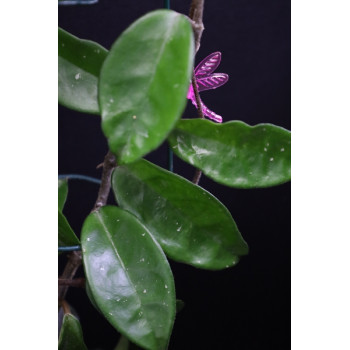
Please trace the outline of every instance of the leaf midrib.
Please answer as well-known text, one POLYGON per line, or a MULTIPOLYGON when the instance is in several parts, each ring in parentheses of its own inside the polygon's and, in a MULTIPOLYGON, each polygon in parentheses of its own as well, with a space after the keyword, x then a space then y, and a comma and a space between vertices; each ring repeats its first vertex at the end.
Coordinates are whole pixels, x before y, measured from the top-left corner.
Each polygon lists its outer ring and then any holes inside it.
MULTIPOLYGON (((129 283, 132 287, 135 292, 135 293, 140 304, 140 308, 144 315, 148 315, 144 311, 144 306, 142 300, 139 295, 131 279, 128 271, 125 266, 123 261, 120 256, 118 252, 118 250, 113 241, 111 233, 110 233, 105 224, 103 220, 102 215, 98 212, 97 211, 97 216, 106 233, 107 238, 110 242, 113 248, 113 252, 114 252, 118 260, 119 260, 124 271, 127 276, 129 283)), ((154 339, 157 341, 155 335, 148 317, 145 316, 148 325, 150 329, 154 339)))

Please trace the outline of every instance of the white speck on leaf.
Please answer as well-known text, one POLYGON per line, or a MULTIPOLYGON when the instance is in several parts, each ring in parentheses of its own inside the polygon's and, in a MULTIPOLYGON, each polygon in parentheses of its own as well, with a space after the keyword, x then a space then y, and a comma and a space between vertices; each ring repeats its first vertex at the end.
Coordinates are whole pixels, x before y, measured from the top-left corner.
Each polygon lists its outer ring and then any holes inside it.
POLYGON ((283 151, 286 149, 282 148, 280 150, 281 152, 285 152, 283 151))
POLYGON ((272 156, 270 159, 271 162, 275 160, 274 159, 272 156))
POLYGON ((75 79, 78 80, 81 78, 81 74, 79 73, 78 72, 75 76, 75 79))
POLYGON ((145 288, 143 291, 144 294, 148 292, 147 291, 145 288))

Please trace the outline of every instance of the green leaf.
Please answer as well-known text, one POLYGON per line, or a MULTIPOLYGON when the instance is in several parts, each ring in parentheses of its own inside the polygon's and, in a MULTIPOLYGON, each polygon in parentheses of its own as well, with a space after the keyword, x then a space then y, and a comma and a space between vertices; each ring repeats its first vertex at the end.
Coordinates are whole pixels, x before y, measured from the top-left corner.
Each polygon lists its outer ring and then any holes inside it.
POLYGON ((68 191, 68 183, 67 179, 59 179, 58 182, 58 208, 61 212, 62 211, 67 197, 68 191))
POLYGON ((78 245, 80 244, 79 240, 72 229, 68 222, 66 218, 60 210, 58 210, 58 246, 71 246, 78 245))
POLYGON ((168 138, 170 144, 174 152, 181 158, 190 164, 202 170, 204 174, 218 183, 237 188, 253 188, 274 186, 289 181, 291 177, 291 136, 289 131, 280 127, 270 124, 262 124, 251 126, 239 121, 233 121, 221 124, 216 124, 206 120, 195 119, 191 120, 181 120, 168 138))
POLYGON ((140 160, 131 164, 117 167, 113 174, 112 186, 117 200, 121 207, 137 216, 144 224, 158 241, 168 256, 175 260, 193 265, 197 267, 211 269, 220 269, 235 265, 238 261, 240 255, 247 254, 248 248, 241 236, 234 221, 226 207, 213 196, 202 188, 179 176, 165 170, 145 160, 140 160))
POLYGON ((132 24, 118 39, 114 44, 102 67, 100 78, 99 93, 99 100, 102 113, 102 128, 112 151, 117 157, 120 164, 132 162, 158 147, 165 139, 181 115, 186 103, 186 97, 191 76, 194 50, 192 28, 187 18, 179 13, 168 10, 157 10, 142 17, 132 24))
POLYGON ((64 314, 63 322, 59 338, 58 347, 59 350, 88 350, 83 340, 83 335, 79 320, 71 314, 64 314))
POLYGON ((58 31, 58 99, 59 103, 69 108, 86 113, 99 114, 99 108, 97 95, 98 87, 98 78, 102 64, 107 55, 108 51, 100 45, 94 42, 87 40, 82 40, 59 28, 58 31))
POLYGON ((85 272, 93 297, 99 309, 110 323, 120 332, 137 344, 147 349, 154 350, 166 349, 175 317, 175 293, 173 277, 169 265, 163 252, 157 243, 145 227, 131 214, 117 207, 106 206, 88 216, 83 225, 81 239, 85 272))

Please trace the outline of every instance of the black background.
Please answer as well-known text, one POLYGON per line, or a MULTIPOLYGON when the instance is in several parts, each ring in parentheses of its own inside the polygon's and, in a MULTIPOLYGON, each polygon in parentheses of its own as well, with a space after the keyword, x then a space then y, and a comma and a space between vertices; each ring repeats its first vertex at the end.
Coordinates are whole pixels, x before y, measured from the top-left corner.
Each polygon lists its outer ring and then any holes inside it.
MULTIPOLYGON (((250 248, 250 253, 235 267, 227 270, 214 272, 201 270, 170 261, 175 278, 177 297, 185 301, 185 307, 177 316, 170 343, 169 350, 192 349, 284 350, 290 347, 290 183, 266 189, 240 190, 224 187, 203 176, 199 184, 213 194, 227 206, 250 248)), ((290 129, 290 0, 260 0, 210 1, 206 0, 204 18, 205 29, 196 63, 214 51, 222 51, 222 61, 217 71, 229 74, 230 81, 220 89, 202 92, 201 98, 210 109, 223 116, 224 121, 241 120, 252 125, 264 122, 272 123, 290 129)), ((96 41, 108 49, 126 27, 145 13, 163 7, 163 1, 100 0, 99 4, 88 6, 59 6, 59 26, 79 37, 96 41)), ((96 170, 97 164, 101 163, 107 150, 107 144, 101 131, 99 117, 75 112, 59 106, 58 112, 59 142, 58 165, 60 174, 76 173, 100 177, 100 170, 96 170)), ((120 336, 90 304, 83 290, 70 288, 67 299, 77 311, 81 320, 85 340, 89 348, 112 350, 120 336)), ((83 221, 93 207, 97 192, 97 185, 71 180, 69 187, 69 195, 64 211, 73 228, 79 233, 83 221)), ((166 168, 167 146, 162 146, 146 158, 166 168)), ((174 171, 189 179, 193 176, 193 169, 175 157, 174 171)), ((190 1, 173 1, 170 8, 187 15, 190 1)), ((189 103, 183 115, 188 118, 197 116, 194 107, 189 103)), ((61 270, 65 259, 61 257, 58 263, 61 270)))

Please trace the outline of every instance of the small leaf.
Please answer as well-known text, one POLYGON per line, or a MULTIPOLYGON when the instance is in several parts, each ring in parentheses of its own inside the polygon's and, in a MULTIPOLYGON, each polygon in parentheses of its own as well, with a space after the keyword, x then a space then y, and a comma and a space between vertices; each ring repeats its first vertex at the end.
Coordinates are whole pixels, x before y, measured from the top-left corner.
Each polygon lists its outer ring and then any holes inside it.
POLYGON ((191 76, 193 59, 193 37, 191 25, 186 17, 176 12, 168 10, 158 10, 145 15, 132 24, 118 39, 114 44, 102 67, 100 78, 99 93, 99 100, 102 113, 102 128, 112 151, 117 157, 119 163, 129 163, 141 157, 158 147, 165 139, 181 115, 186 103, 186 96, 191 76))
POLYGON ((220 269, 235 265, 239 261, 239 256, 247 254, 248 248, 229 212, 224 205, 213 196, 202 188, 145 160, 140 160, 131 164, 117 167, 113 174, 112 186, 117 200, 121 207, 137 216, 144 224, 158 241, 168 256, 175 260, 193 265, 197 267, 211 269, 220 269))
POLYGON ((78 319, 71 314, 64 314, 63 322, 59 338, 58 347, 59 350, 88 350, 83 340, 83 335, 80 323, 78 319))
POLYGON ((215 124, 209 121, 197 119, 180 121, 170 135, 168 139, 173 151, 181 158, 190 164, 202 170, 205 175, 217 182, 228 186, 240 188, 252 188, 273 186, 289 181, 291 176, 291 136, 289 131, 280 127, 270 124, 262 124, 251 126, 239 121, 233 121, 221 124, 215 124))
POLYGON ((80 244, 79 240, 72 229, 68 222, 66 218, 60 210, 58 210, 58 246, 71 246, 78 245, 80 244))
POLYGON ((165 256, 158 244, 143 225, 131 214, 117 207, 106 206, 88 216, 83 225, 81 239, 85 272, 93 297, 99 309, 110 323, 120 332, 126 336, 132 341, 146 349, 155 350, 166 349, 175 317, 175 293, 173 276, 165 256))
POLYGON ((58 31, 58 99, 59 103, 69 108, 86 113, 99 114, 99 109, 97 96, 98 84, 98 78, 102 64, 107 55, 108 51, 100 45, 94 42, 87 40, 82 40, 59 28, 58 31))
POLYGON ((59 179, 58 182, 58 208, 61 212, 62 211, 67 197, 68 191, 68 181, 65 179, 59 179))

